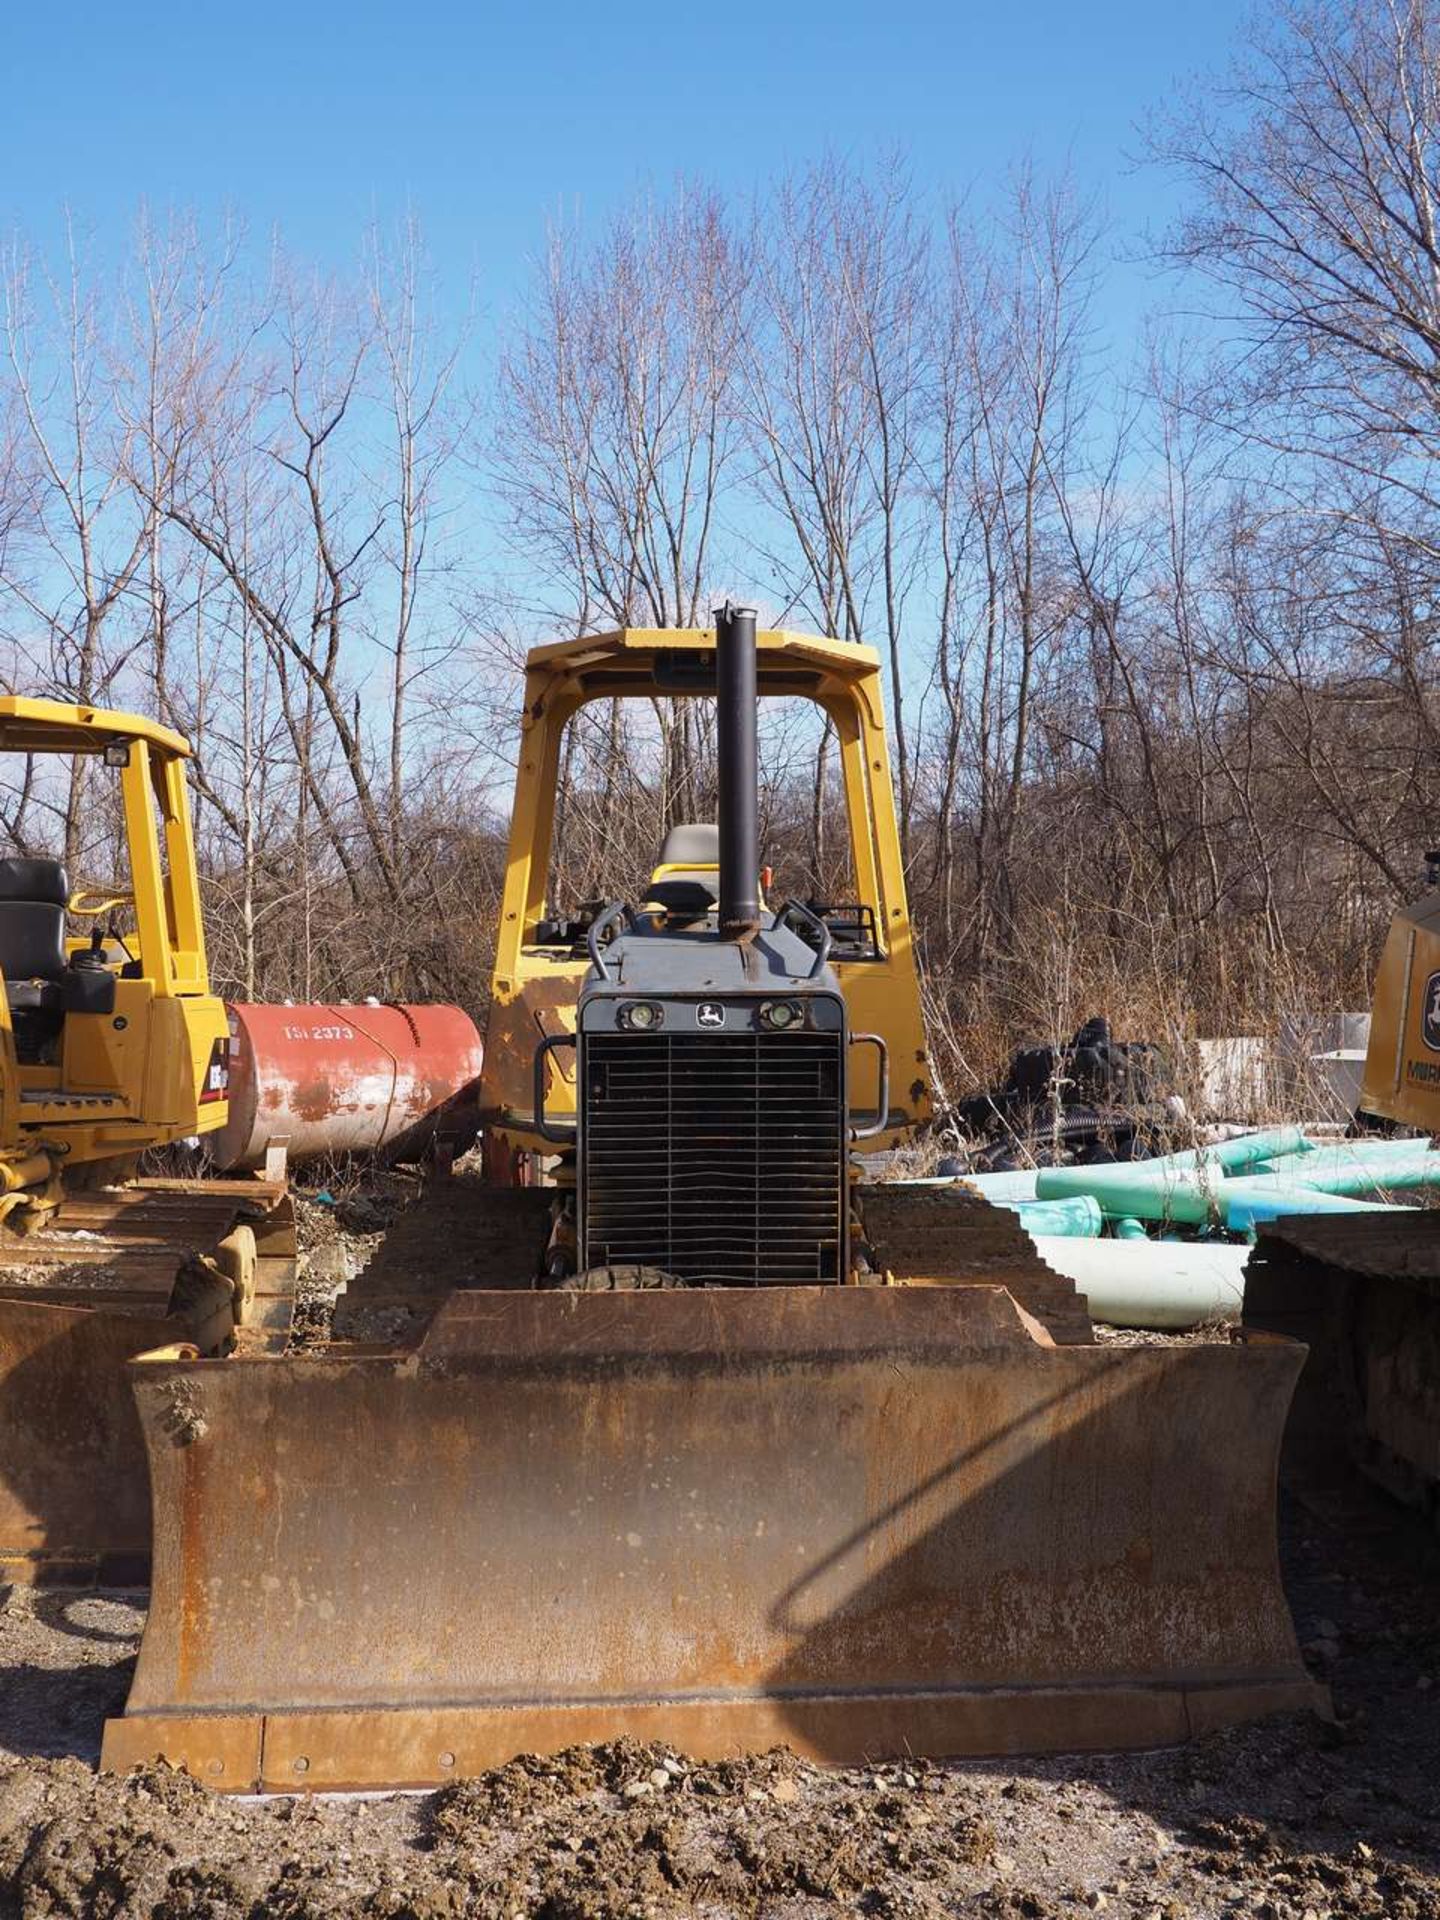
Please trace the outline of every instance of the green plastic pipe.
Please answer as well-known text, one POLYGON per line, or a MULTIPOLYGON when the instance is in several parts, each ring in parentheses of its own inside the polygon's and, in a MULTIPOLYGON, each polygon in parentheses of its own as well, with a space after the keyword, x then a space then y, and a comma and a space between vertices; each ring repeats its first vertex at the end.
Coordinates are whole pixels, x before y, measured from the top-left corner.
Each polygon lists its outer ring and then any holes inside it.
POLYGON ((1090 1195, 1079 1195, 1065 1200, 1012 1203, 1000 1202, 1015 1212, 1021 1225, 1031 1237, 1097 1238, 1100 1234, 1104 1222, 1100 1203, 1090 1195))
MULTIPOLYGON (((1039 1185, 1042 1198, 1073 1198, 1077 1190, 1090 1192, 1108 1220, 1133 1219, 1203 1226, 1225 1221, 1232 1205, 1273 1196, 1283 1212, 1304 1212, 1304 1198, 1343 1201, 1349 1194, 1408 1184, 1433 1184, 1437 1171, 1393 1161, 1388 1168, 1383 1165, 1322 1172, 1313 1186, 1293 1174, 1269 1173, 1227 1177, 1210 1166, 1177 1167, 1148 1163, 1124 1163, 1042 1172, 1039 1185), (1053 1176, 1064 1192, 1046 1192, 1053 1176)), ((1360 1203, 1351 1202, 1333 1208, 1317 1204, 1312 1211, 1341 1211, 1360 1203)))
POLYGON ((1411 1137, 1388 1137, 1372 1134, 1319 1141, 1308 1141, 1308 1152, 1304 1162, 1298 1161, 1290 1152, 1274 1152, 1264 1162, 1255 1162, 1255 1170, 1299 1171, 1323 1159, 1358 1155, 1362 1157, 1403 1158, 1432 1150, 1430 1135, 1411 1137))
POLYGON ((1164 1158, 1173 1166, 1192 1166, 1200 1163, 1217 1165, 1228 1171, 1251 1167, 1259 1162, 1308 1154, 1315 1150, 1315 1145, 1298 1125, 1288 1125, 1240 1135, 1196 1149, 1183 1150, 1164 1158))
POLYGON ((1303 1178, 1278 1174, 1264 1177, 1286 1180, 1308 1189, 1335 1195, 1360 1195, 1382 1191, 1407 1191, 1440 1186, 1440 1153, 1422 1161, 1398 1161, 1340 1166, 1318 1171, 1313 1178, 1307 1168, 1303 1178))
MULTIPOLYGON (((1042 1169, 1037 1174, 1036 1197, 1044 1200, 1089 1192, 1101 1193, 1092 1176, 1118 1174, 1124 1179, 1134 1178, 1146 1186, 1192 1184, 1195 1177, 1204 1174, 1211 1185, 1228 1174, 1282 1157, 1305 1155, 1307 1161, 1316 1148, 1297 1125, 1259 1131, 1216 1144, 1143 1161, 1042 1169)), ((1108 1216, 1117 1212, 1101 1197, 1108 1216)))
POLYGON ((1225 1188, 1225 1224, 1232 1233, 1251 1233, 1256 1224, 1294 1215, 1403 1210, 1396 1207, 1323 1191, 1293 1183, 1278 1183, 1272 1186, 1260 1179, 1231 1181, 1225 1188))
MULTIPOLYGON (((1314 1152, 1314 1145, 1297 1125, 1255 1131, 1204 1148, 1184 1150, 1162 1158, 1130 1164, 1147 1168, 1213 1166, 1227 1170, 1252 1167, 1260 1162, 1314 1152)), ((990 1174, 959 1175, 962 1184, 974 1189, 995 1205, 1009 1205, 1032 1202, 1041 1198, 1071 1197, 1089 1191, 1082 1183, 1061 1193, 1041 1195, 1036 1186, 1041 1173, 1090 1172, 1086 1169, 1021 1169, 990 1174)), ((936 1179, 919 1179, 903 1182, 907 1185, 946 1185, 952 1182, 936 1179)))
POLYGON ((1097 1199, 1107 1219, 1174 1220, 1192 1224, 1205 1223, 1218 1213, 1217 1192, 1224 1183, 1222 1170, 1204 1165, 1176 1166, 1168 1160, 1118 1163, 1042 1170, 1037 1178, 1037 1196, 1043 1200, 1060 1199, 1088 1193, 1097 1199))
POLYGON ((1353 1140, 1323 1147, 1302 1159, 1280 1158, 1258 1164, 1252 1171, 1257 1174, 1273 1173, 1308 1184, 1336 1173, 1343 1175, 1359 1170, 1368 1170, 1378 1175, 1391 1169, 1423 1165, 1428 1161, 1440 1165, 1440 1154, 1433 1153, 1427 1138, 1411 1140, 1353 1140))

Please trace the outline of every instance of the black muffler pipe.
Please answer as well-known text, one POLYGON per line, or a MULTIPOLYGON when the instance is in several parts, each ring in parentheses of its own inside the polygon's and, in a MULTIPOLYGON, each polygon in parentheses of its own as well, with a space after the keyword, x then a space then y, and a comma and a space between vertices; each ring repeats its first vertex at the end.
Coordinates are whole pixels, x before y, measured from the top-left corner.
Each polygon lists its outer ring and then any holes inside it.
POLYGON ((714 614, 716 640, 719 879, 719 929, 723 938, 746 938, 758 929, 760 918, 759 890, 756 611, 752 608, 736 608, 728 602, 714 614))

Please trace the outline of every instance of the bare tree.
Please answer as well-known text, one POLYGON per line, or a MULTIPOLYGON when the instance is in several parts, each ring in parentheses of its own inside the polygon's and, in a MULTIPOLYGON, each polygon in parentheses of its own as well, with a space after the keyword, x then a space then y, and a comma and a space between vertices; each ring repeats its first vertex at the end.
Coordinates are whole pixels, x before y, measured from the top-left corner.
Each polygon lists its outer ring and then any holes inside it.
POLYGON ((746 294, 746 264, 716 197, 682 185, 669 205, 642 204, 590 247, 566 230, 552 231, 526 316, 502 364, 502 405, 492 452, 497 484, 513 518, 514 536, 555 598, 547 610, 553 621, 582 630, 599 619, 664 627, 696 624, 706 596, 722 479, 734 455, 730 392, 746 294))
POLYGON ((1440 19, 1431 0, 1320 0, 1282 8, 1275 25, 1235 70, 1228 85, 1193 99, 1156 129, 1152 149, 1195 188, 1195 206, 1171 240, 1170 255, 1226 295, 1248 347, 1229 395, 1249 430, 1284 448, 1322 457, 1433 511, 1440 436, 1440 19))
MULTIPOLYGON (((681 185, 669 206, 641 205, 590 247, 567 231, 552 232, 530 308, 502 365, 502 403, 491 454, 496 483, 513 519, 514 537, 539 576, 550 621, 581 632, 597 624, 691 626, 706 617, 717 564, 714 549, 722 487, 736 450, 732 395, 738 346, 745 324, 748 265, 716 197, 681 185)), ((660 818, 664 824, 696 811, 706 745, 693 702, 659 708, 665 746, 660 818)), ((619 707, 609 710, 602 737, 613 771, 601 778, 602 799, 629 750, 619 707)), ((558 829, 562 849, 573 811, 567 802, 558 829)))
POLYGON ((474 412, 453 405, 456 375, 465 337, 457 331, 444 338, 425 305, 423 239, 412 215, 392 247, 373 229, 368 248, 368 293, 375 348, 383 373, 382 401, 390 439, 394 494, 384 517, 380 551, 393 579, 393 606, 380 642, 390 654, 389 826, 393 857, 401 859, 409 762, 406 724, 419 683, 454 663, 455 642, 429 633, 418 646, 417 614, 448 564, 440 534, 444 481, 474 412))
MULTIPOLYGON (((767 556, 789 604, 802 609, 826 634, 878 644, 889 665, 901 819, 907 834, 912 800, 901 623, 919 546, 919 435, 927 404, 929 236, 903 168, 891 162, 871 180, 832 160, 785 183, 756 211, 752 249, 758 264, 756 319, 745 340, 743 402, 759 493, 779 525, 767 556)), ((815 860, 822 861, 818 827, 827 771, 828 732, 817 763, 815 860)))
MULTIPOLYGON (((26 509, 0 552, 8 644, 52 692, 82 704, 103 700, 137 643, 131 603, 140 588, 156 515, 124 481, 129 439, 114 399, 123 374, 91 270, 72 226, 67 220, 64 270, 53 277, 19 242, 9 249, 4 261, 3 340, 12 408, 12 476, 19 478, 26 509)), ((78 865, 85 845, 83 820, 88 763, 82 755, 73 764, 62 809, 61 836, 66 863, 78 865)))

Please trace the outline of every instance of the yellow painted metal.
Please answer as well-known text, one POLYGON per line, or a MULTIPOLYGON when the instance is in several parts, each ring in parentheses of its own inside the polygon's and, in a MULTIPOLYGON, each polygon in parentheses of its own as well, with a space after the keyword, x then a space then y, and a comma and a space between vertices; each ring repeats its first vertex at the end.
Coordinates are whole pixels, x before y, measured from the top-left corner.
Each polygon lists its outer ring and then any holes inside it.
MULTIPOLYGON (((67 759, 123 746, 126 762, 116 769, 128 851, 129 885, 80 890, 73 911, 94 916, 126 905, 134 914, 134 977, 116 979, 114 1008, 110 1013, 68 1012, 64 1018, 58 1065, 22 1064, 17 1057, 8 1003, 0 992, 0 1186, 19 1187, 41 1202, 54 1165, 68 1174, 92 1162, 132 1163, 144 1149, 222 1126, 227 1113, 223 1084, 211 1078, 228 1054, 228 1022, 223 1002, 210 992, 194 841, 184 767, 190 749, 177 733, 142 716, 11 695, 0 699, 0 751, 67 759)), ((72 938, 70 951, 89 944, 72 938)))
POLYGON ((27 1186, 40 1183, 48 1179, 52 1169, 51 1157, 41 1151, 20 1159, 12 1160, 0 1165, 0 1192, 8 1194, 27 1186))
MULTIPOLYGON (((588 702, 612 698, 655 699, 658 662, 666 655, 712 652, 716 641, 710 629, 626 629, 535 648, 527 658, 520 746, 487 1037, 481 1101, 492 1126, 514 1147, 545 1150, 530 1124, 533 1054, 544 1035, 573 1030, 574 1005, 588 963, 536 946, 535 932, 544 912, 563 729, 588 702)), ((894 1144, 931 1114, 930 1075, 890 773, 879 656, 872 648, 776 629, 757 633, 757 679, 760 696, 810 699, 830 718, 838 735, 847 828, 858 902, 874 912, 880 950, 876 959, 841 961, 835 966, 855 1029, 881 1033, 891 1061, 890 1129, 874 1138, 877 1149, 894 1144)), ((565 1049, 550 1056, 547 1114, 560 1120, 574 1111, 573 1067, 565 1049)), ((878 1058, 872 1048, 855 1048, 852 1060, 852 1104, 857 1111, 873 1111, 878 1091, 878 1058)))
MULTIPOLYGON (((107 891, 103 889, 88 888, 72 893, 67 903, 67 910, 70 914, 97 918, 106 917, 120 908, 133 906, 133 895, 128 891, 107 891)), ((73 939, 67 944, 72 947, 78 947, 87 943, 73 939)))
POLYGON ((689 876, 695 874, 719 874, 719 866, 714 863, 663 863, 656 866, 651 873, 651 886, 678 876, 689 876))
POLYGON ((191 750, 181 735, 157 722, 130 713, 23 696, 4 696, 0 698, 0 751, 42 754, 100 753, 108 746, 142 739, 167 757, 188 758, 191 750))
POLYGON ((1440 1131, 1440 893, 1437 889, 1397 912, 1390 926, 1376 980, 1361 1102, 1363 1110, 1418 1128, 1440 1131))

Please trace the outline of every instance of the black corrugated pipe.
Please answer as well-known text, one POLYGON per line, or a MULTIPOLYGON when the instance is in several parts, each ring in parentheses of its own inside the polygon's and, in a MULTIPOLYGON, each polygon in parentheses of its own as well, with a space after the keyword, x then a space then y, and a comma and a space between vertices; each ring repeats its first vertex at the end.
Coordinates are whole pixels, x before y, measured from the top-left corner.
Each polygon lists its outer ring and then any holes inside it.
POLYGON ((719 926, 722 936, 739 940, 759 927, 758 768, 757 735, 756 614, 753 608, 736 608, 728 602, 714 614, 716 639, 719 877, 719 926))

